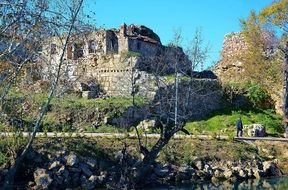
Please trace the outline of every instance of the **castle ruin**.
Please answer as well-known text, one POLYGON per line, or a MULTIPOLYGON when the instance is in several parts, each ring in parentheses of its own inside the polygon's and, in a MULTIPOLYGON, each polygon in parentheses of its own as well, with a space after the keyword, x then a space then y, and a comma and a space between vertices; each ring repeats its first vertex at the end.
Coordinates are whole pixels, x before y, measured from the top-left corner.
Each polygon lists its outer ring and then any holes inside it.
MULTIPOLYGON (((64 56, 65 63, 63 69, 63 74, 68 81, 79 81, 86 82, 93 79, 107 95, 112 96, 130 94, 132 89, 131 84, 131 76, 136 77, 140 87, 148 86, 147 81, 151 75, 148 73, 157 71, 159 75, 165 75, 174 73, 175 65, 176 61, 180 72, 186 72, 191 68, 191 63, 188 58, 180 47, 167 46, 163 46, 158 35, 148 28, 144 26, 139 26, 122 24, 119 29, 114 29, 106 30, 102 29, 84 34, 72 36, 64 56)), ((53 74, 60 59, 62 47, 65 40, 58 37, 51 37, 44 44, 42 54, 42 59, 46 60, 50 64, 42 68, 43 75, 45 79, 49 79, 53 74)))

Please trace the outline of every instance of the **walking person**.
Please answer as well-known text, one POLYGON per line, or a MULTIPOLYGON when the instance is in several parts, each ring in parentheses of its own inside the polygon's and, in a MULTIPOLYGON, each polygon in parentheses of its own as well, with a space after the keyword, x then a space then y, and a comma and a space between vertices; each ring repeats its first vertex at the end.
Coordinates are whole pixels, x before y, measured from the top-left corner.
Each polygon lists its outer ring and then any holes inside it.
POLYGON ((242 137, 243 133, 243 124, 241 118, 241 116, 240 116, 237 121, 236 124, 237 131, 236 136, 238 137, 242 137))

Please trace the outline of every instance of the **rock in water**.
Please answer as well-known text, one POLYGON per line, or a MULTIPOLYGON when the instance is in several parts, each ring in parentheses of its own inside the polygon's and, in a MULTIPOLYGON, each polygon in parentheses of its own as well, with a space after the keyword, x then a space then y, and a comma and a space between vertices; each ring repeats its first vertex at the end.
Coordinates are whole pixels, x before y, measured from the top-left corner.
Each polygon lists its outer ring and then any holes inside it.
POLYGON ((40 168, 38 168, 34 173, 34 180, 36 184, 36 189, 48 189, 49 186, 52 182, 53 181, 46 169, 40 168))
POLYGON ((263 169, 265 173, 269 176, 282 176, 282 172, 281 171, 278 167, 276 163, 270 161, 266 161, 264 162, 263 163, 263 169))

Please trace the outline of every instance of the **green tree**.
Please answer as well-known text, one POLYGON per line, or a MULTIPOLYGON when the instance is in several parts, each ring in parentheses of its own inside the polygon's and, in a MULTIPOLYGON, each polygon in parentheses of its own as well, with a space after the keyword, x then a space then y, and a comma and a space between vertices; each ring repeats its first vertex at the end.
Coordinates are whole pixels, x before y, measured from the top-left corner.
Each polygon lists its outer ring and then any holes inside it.
POLYGON ((244 62, 244 73, 249 77, 247 82, 260 84, 267 89, 271 88, 271 83, 275 84, 279 83, 280 79, 280 75, 281 63, 278 59, 278 54, 272 52, 275 50, 269 50, 275 48, 275 40, 274 34, 270 31, 263 29, 258 17, 253 10, 247 20, 241 20, 242 32, 247 43, 247 51, 245 51, 241 58, 244 62), (268 79, 263 81, 263 78, 268 79))
POLYGON ((252 10, 249 16, 245 21, 244 19, 240 20, 241 25, 242 29, 242 34, 246 43, 246 50, 237 56, 236 59, 240 60, 243 64, 243 75, 242 79, 244 83, 252 84, 256 84, 258 85, 270 94, 275 94, 276 91, 279 91, 283 85, 281 81, 281 62, 279 58, 279 54, 275 50, 276 43, 276 39, 273 32, 266 30, 261 23, 257 14, 252 10))
MULTIPOLYGON (((267 26, 267 27, 279 29, 277 30, 281 32, 283 36, 287 36, 288 28, 288 4, 287 0, 279 0, 274 2, 269 6, 260 11, 259 17, 260 23, 267 26)), ((284 56, 284 93, 283 104, 284 118, 287 122, 288 114, 288 95, 287 97, 288 91, 288 43, 287 39, 284 46, 279 46, 279 49, 283 51, 282 52, 284 56)))

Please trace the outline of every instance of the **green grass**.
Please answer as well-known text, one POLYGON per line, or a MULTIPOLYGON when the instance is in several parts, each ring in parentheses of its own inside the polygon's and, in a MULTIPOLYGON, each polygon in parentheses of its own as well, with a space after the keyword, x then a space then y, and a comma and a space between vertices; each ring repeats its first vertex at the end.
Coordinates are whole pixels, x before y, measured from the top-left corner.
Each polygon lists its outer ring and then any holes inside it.
POLYGON ((5 153, 1 152, 0 153, 0 165, 6 163, 8 159, 5 153))
POLYGON ((126 129, 113 126, 109 125, 102 125, 96 128, 92 126, 89 126, 85 127, 85 131, 88 132, 103 133, 126 133, 127 131, 126 129))
MULTIPOLYGON (((47 131, 74 131, 80 126, 84 126, 85 129, 90 132, 124 132, 126 131, 115 127, 104 125, 97 128, 97 129, 93 127, 93 119, 87 119, 87 115, 91 114, 95 114, 99 112, 105 113, 105 117, 111 118, 114 117, 119 117, 130 106, 132 106, 132 98, 118 97, 114 97, 103 99, 87 99, 78 97, 76 94, 70 94, 63 97, 56 97, 52 100, 51 105, 52 109, 45 116, 43 120, 43 128, 40 130, 47 131), (73 126, 69 124, 65 123, 65 118, 69 117, 70 113, 75 119, 73 126)), ((274 136, 282 135, 284 131, 281 121, 281 117, 270 110, 263 110, 251 108, 242 109, 226 108, 221 110, 216 111, 208 117, 198 121, 188 122, 185 127, 190 133, 195 134, 223 135, 234 136, 235 132, 235 123, 240 114, 242 116, 243 124, 246 125, 254 123, 259 123, 264 125, 269 135, 274 136)), ((15 107, 12 99, 23 98, 33 103, 33 110, 32 110, 25 114, 19 113, 22 118, 27 121, 36 121, 40 106, 47 101, 48 93, 37 93, 30 96, 31 93, 14 90, 8 96, 11 100, 11 114, 18 112, 21 108, 21 104, 15 107)), ((137 96, 135 101, 137 105, 143 105, 148 103, 148 100, 138 97, 137 96)), ((5 125, 0 123, 0 128, 4 129, 5 125)), ((172 80, 173 76, 170 77, 172 80)))
MULTIPOLYGON (((175 82, 175 75, 165 75, 164 78, 165 82, 169 84, 171 84, 175 82)), ((177 78, 181 81, 189 81, 190 79, 190 77, 186 76, 180 76, 177 78)))
POLYGON ((233 111, 232 109, 222 109, 224 110, 219 110, 215 112, 209 117, 202 120, 190 122, 186 123, 186 129, 193 134, 212 134, 231 135, 235 135, 235 124, 240 114, 244 125, 248 125, 254 123, 259 123, 265 126, 268 134, 272 136, 278 136, 283 134, 284 130, 283 126, 281 122, 281 116, 274 113, 270 110, 260 110, 256 109, 246 110, 237 110, 233 111))
MULTIPOLYGON (((105 117, 109 118, 121 116, 127 109, 129 107, 133 105, 132 97, 114 97, 102 99, 91 99, 81 98, 75 94, 69 94, 62 97, 54 97, 51 102, 51 107, 43 118, 42 125, 40 130, 48 132, 54 131, 63 132, 73 132, 77 130, 77 128, 84 126, 92 126, 97 116, 94 115, 100 114, 100 119, 105 117), (74 119, 72 123, 65 121, 69 117, 74 119)), ((10 93, 6 102, 6 110, 10 117, 20 118, 27 122, 35 122, 38 116, 40 109, 47 100, 48 93, 40 93, 30 94, 32 93, 13 89, 10 93), (24 112, 22 109, 23 102, 29 102, 31 108, 28 112, 24 112)), ((122 130, 114 128, 108 126, 106 130, 105 126, 95 130, 93 127, 87 128, 90 131, 106 132, 111 131, 116 132, 122 130)), ((140 105, 147 104, 149 100, 135 96, 135 104, 140 105)), ((5 121, 0 121, 0 128, 4 129, 5 121)), ((25 125, 24 130, 28 127, 25 125)))

